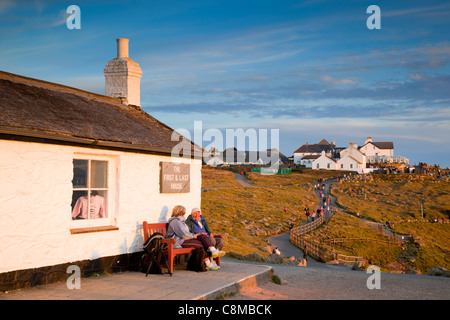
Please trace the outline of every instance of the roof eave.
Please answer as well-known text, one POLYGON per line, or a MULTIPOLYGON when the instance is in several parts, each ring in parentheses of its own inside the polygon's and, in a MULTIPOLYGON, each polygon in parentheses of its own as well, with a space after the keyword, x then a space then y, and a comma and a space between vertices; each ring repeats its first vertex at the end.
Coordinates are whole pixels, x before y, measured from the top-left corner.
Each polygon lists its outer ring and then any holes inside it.
MULTIPOLYGON (((0 140, 6 138, 1 136, 2 135, 12 137, 16 137, 21 140, 28 138, 32 138, 40 140, 43 143, 58 144, 58 142, 62 144, 80 145, 90 147, 109 149, 118 149, 131 152, 141 152, 171 156, 172 154, 172 148, 157 146, 153 146, 120 142, 116 141, 109 141, 93 139, 82 137, 78 137, 47 132, 37 131, 20 128, 12 128, 0 127, 0 140)), ((195 155, 190 157, 191 158, 195 158, 195 155)))

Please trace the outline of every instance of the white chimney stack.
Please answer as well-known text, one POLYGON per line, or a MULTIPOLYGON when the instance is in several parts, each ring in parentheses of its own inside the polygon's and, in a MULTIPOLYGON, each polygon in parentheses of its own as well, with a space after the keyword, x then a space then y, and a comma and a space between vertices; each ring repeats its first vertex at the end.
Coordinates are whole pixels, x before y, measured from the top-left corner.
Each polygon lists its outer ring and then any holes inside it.
POLYGON ((117 42, 117 58, 114 59, 108 62, 104 70, 105 80, 105 95, 118 98, 122 98, 124 103, 128 105, 133 105, 140 106, 140 79, 142 75, 142 71, 138 63, 135 62, 129 58, 129 39, 120 38, 116 40, 117 42))
POLYGON ((121 38, 120 38, 116 40, 117 42, 117 58, 129 58, 129 39, 121 38))

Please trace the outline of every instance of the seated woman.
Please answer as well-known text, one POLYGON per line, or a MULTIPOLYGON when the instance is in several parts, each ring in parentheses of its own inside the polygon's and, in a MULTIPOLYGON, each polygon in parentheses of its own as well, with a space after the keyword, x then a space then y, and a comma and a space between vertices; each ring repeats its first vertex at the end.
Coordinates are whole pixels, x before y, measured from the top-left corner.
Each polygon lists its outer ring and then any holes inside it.
MULTIPOLYGON (((207 252, 209 252, 212 258, 224 256, 225 252, 217 250, 211 242, 208 235, 196 235, 190 232, 188 227, 184 221, 184 216, 186 213, 186 208, 180 205, 176 205, 173 209, 171 218, 168 221, 167 237, 176 239, 176 245, 183 247, 190 247, 201 248, 207 252)), ((208 270, 216 270, 220 268, 215 263, 209 259, 205 259, 205 263, 208 270)))

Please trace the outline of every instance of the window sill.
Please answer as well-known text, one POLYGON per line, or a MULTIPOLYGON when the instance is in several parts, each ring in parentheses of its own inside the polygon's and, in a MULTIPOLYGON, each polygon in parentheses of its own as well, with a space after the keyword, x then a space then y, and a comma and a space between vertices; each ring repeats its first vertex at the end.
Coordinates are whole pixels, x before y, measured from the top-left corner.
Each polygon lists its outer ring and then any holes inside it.
POLYGON ((92 227, 76 228, 70 229, 71 234, 77 234, 90 233, 97 232, 112 231, 119 230, 119 228, 115 226, 100 226, 96 227, 92 227))

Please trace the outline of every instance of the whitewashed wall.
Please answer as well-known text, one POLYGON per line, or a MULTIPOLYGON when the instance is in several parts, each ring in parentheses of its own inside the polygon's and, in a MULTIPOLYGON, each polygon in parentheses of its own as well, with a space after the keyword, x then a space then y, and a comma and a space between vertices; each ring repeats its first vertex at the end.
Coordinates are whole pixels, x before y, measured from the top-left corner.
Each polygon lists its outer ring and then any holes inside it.
POLYGON ((170 157, 157 156, 134 153, 99 150, 66 146, 0 140, 0 237, 0 273, 16 270, 34 268, 140 251, 142 243, 142 221, 161 222, 169 218, 173 207, 178 204, 184 205, 188 210, 201 205, 201 161, 184 159, 183 162, 191 164, 191 178, 190 193, 172 194, 159 194, 159 161, 171 161, 170 157), (79 156, 96 156, 110 160, 110 170, 111 186, 108 199, 108 214, 110 218, 105 224, 117 226, 120 230, 78 234, 71 234, 70 229, 98 224, 98 221, 72 221, 71 214, 73 159, 79 156))
POLYGON ((380 149, 371 143, 368 143, 368 144, 363 147, 362 147, 361 151, 367 156, 379 156, 392 157, 394 154, 393 149, 380 149))
POLYGON ((364 167, 359 163, 355 160, 350 157, 346 156, 341 158, 340 158, 337 163, 337 166, 338 170, 353 171, 360 173, 364 173, 363 172, 364 167), (354 166, 351 169, 350 165, 354 166), (341 166, 341 165, 343 165, 342 169, 341 166))
POLYGON ((321 156, 312 162, 312 169, 316 170, 320 169, 331 170, 336 170, 336 162, 325 155, 325 152, 323 152, 321 156), (319 165, 319 167, 316 166, 319 165), (328 166, 329 164, 329 168, 328 166))

